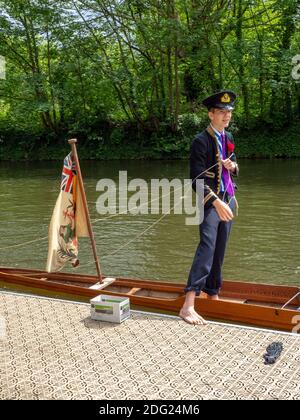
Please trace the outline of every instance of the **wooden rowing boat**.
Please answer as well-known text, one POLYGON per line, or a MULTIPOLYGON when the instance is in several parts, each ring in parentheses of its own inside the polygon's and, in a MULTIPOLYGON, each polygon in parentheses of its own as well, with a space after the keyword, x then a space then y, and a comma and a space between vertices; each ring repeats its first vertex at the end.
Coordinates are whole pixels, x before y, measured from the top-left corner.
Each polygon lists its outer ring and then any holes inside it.
MULTIPOLYGON (((67 184, 69 194, 66 208, 60 207, 58 211, 56 206, 54 213, 55 217, 50 225, 54 234, 49 242, 49 250, 47 266, 47 273, 38 270, 18 269, 0 267, 0 282, 10 285, 15 284, 31 290, 44 293, 47 291, 60 295, 64 294, 80 297, 87 300, 101 294, 129 297, 132 305, 154 311, 160 311, 178 314, 185 300, 184 285, 171 283, 137 280, 125 278, 118 278, 110 284, 105 284, 106 277, 102 275, 85 192, 76 146, 77 140, 72 138, 69 142, 72 149, 72 157, 67 156, 65 160, 69 166, 65 168, 69 177, 68 184, 62 183, 61 189, 66 193, 67 184), (65 254, 75 267, 77 262, 73 244, 78 240, 72 237, 65 239, 65 228, 69 226, 71 231, 78 232, 81 226, 81 236, 89 236, 93 252, 97 275, 91 276, 57 272, 56 264, 52 265, 51 261, 59 252, 65 254), (77 223, 79 214, 84 217, 79 220, 86 221, 74 229, 73 222, 77 223), (59 214, 63 214, 63 226, 59 224, 59 214), (72 247, 66 251, 65 247, 71 241, 72 247), (73 172, 78 178, 78 182, 73 181, 73 172), (79 194, 82 200, 82 210, 79 211, 80 203, 79 194), (65 227, 67 218, 73 221, 65 227), (61 238, 64 238, 65 246, 60 244, 61 238), (78 183, 78 195, 74 191, 78 183), (70 202, 75 209, 70 210, 70 202)), ((298 287, 277 286, 225 281, 218 302, 196 297, 195 308, 201 315, 208 318, 236 322, 288 331, 292 331, 297 323, 300 323, 300 291, 298 287)))
MULTIPOLYGON (((146 281, 124 278, 117 278, 115 282, 102 290, 97 290, 98 277, 85 275, 61 273, 46 273, 38 270, 18 269, 0 267, 0 282, 10 285, 14 284, 32 289, 40 289, 44 291, 50 291, 56 294, 65 294, 79 297, 88 300, 100 294, 123 296, 129 297, 132 305, 145 308, 151 311, 161 311, 178 314, 184 302, 184 285, 164 282, 146 281)), ((300 311, 296 310, 300 307, 300 288, 284 286, 225 281, 219 301, 213 301, 201 298, 196 298, 196 310, 206 318, 221 320, 277 329, 291 332, 296 324, 300 322, 300 311)))

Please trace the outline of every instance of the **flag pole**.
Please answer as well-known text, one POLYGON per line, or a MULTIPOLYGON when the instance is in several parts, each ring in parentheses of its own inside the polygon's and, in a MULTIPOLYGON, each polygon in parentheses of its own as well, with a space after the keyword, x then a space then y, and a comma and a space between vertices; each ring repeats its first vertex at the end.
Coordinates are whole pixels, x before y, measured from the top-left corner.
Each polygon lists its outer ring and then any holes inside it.
POLYGON ((76 165, 76 169, 79 183, 79 187, 81 191, 82 195, 83 206, 87 222, 87 225, 90 238, 94 257, 98 278, 101 284, 103 283, 99 259, 97 253, 96 243, 90 217, 86 195, 79 161, 76 144, 77 144, 77 139, 70 139, 68 142, 71 146, 73 158, 76 165))

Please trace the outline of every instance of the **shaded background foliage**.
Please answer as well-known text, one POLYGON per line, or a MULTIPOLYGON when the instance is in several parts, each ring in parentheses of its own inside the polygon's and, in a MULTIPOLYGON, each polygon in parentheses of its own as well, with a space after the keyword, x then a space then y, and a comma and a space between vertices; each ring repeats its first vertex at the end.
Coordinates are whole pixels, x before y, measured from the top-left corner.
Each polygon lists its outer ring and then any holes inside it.
POLYGON ((123 158, 186 158, 195 133, 204 128, 207 122, 206 112, 201 106, 201 101, 206 95, 223 88, 232 88, 239 96, 232 129, 235 133, 239 155, 247 157, 300 156, 300 83, 292 77, 292 58, 300 53, 299 2, 295 0, 69 0, 62 1, 41 0, 0 0, 0 54, 6 58, 6 80, 0 80, 0 159, 38 159, 61 158, 66 138, 77 136, 80 140, 82 157, 104 159, 123 158))

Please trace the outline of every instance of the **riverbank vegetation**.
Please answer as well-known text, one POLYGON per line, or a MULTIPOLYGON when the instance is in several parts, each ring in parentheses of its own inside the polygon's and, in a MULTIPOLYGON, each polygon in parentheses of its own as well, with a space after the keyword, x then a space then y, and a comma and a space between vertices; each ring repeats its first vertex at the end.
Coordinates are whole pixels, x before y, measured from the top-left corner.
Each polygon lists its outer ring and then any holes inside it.
POLYGON ((296 0, 65 0, 0 0, 0 54, 6 60, 6 79, 0 79, 0 159, 60 159, 66 147, 66 138, 77 137, 80 141, 81 157, 103 159, 126 158, 186 158, 195 133, 205 128, 207 121, 206 111, 201 107, 201 101, 206 95, 223 88, 234 89, 239 95, 232 130, 235 135, 239 155, 246 157, 300 157, 300 70, 297 59, 300 52, 300 10, 296 0))

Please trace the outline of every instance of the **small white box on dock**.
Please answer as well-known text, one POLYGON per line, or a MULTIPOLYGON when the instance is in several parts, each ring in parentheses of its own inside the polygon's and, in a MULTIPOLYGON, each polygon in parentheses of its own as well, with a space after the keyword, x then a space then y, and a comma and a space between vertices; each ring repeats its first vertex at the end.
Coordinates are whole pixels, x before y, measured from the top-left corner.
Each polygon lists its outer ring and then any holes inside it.
POLYGON ((130 302, 129 298, 111 296, 107 295, 100 295, 90 300, 91 306, 91 317, 93 320, 110 322, 115 323, 121 323, 130 317, 130 302))

